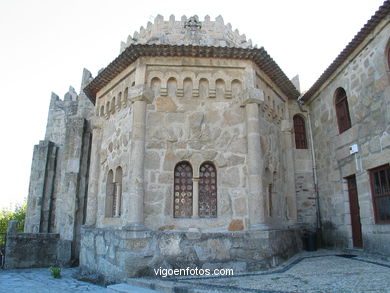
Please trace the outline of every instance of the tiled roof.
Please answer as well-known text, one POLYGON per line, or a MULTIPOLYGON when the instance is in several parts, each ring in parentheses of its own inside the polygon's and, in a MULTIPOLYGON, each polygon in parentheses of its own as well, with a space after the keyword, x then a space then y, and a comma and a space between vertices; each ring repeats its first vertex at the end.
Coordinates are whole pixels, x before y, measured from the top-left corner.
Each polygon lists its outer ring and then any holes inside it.
POLYGON ((371 18, 355 36, 352 40, 337 57, 331 64, 322 74, 319 78, 307 92, 303 95, 302 99, 305 101, 311 98, 319 89, 328 78, 336 71, 338 67, 342 65, 352 53, 363 41, 374 29, 390 12, 390 1, 386 0, 383 4, 371 18))
POLYGON ((299 92, 276 63, 263 48, 256 48, 250 49, 246 48, 226 47, 211 47, 205 46, 179 45, 161 45, 133 44, 128 47, 113 61, 92 80, 83 90, 94 104, 97 92, 104 87, 120 73, 124 70, 138 58, 144 56, 183 57, 212 58, 221 58, 236 59, 253 60, 259 67, 281 90, 288 98, 295 99, 299 97, 299 92))

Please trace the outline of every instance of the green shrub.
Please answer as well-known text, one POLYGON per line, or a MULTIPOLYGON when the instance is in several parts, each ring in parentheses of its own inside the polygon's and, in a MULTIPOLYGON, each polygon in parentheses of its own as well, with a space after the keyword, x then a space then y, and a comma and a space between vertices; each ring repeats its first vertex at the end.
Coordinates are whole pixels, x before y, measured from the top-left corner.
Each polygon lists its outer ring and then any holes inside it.
POLYGON ((5 234, 7 230, 9 220, 14 220, 18 221, 18 230, 19 232, 23 232, 24 225, 26 214, 26 209, 27 205, 25 201, 22 205, 17 205, 13 211, 9 209, 5 208, 3 208, 0 212, 0 245, 4 244, 5 234))
POLYGON ((53 278, 60 278, 61 276, 61 268, 56 266, 51 266, 49 269, 50 272, 53 278))

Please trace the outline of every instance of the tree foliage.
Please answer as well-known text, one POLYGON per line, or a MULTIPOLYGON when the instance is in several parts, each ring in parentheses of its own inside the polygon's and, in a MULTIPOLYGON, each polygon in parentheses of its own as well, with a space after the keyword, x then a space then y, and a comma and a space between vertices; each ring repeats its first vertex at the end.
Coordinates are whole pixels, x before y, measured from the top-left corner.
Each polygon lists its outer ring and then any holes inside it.
POLYGON ((10 220, 14 220, 18 221, 18 231, 23 233, 23 229, 26 215, 26 207, 27 205, 25 201, 22 205, 17 205, 14 210, 3 208, 0 212, 0 245, 3 244, 5 235, 2 233, 6 233, 7 229, 8 223, 10 220))

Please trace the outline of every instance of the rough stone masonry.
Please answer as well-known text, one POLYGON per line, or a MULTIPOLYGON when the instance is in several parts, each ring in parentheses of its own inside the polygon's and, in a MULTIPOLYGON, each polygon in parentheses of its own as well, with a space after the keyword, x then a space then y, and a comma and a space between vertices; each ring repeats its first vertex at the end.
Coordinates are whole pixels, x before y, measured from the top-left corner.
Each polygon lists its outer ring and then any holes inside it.
POLYGON ((193 266, 205 268, 232 267, 237 271, 256 270, 276 265, 301 249, 301 233, 308 230, 323 231, 324 242, 330 245, 354 247, 349 198, 345 178, 356 173, 363 232, 363 249, 388 255, 389 226, 375 223, 373 206, 376 201, 370 195, 369 169, 389 164, 389 128, 389 78, 388 74, 389 4, 387 0, 342 55, 306 94, 300 94, 298 78, 290 81, 264 48, 258 48, 219 16, 213 21, 207 15, 202 21, 196 16, 177 20, 172 16, 167 20, 160 16, 122 43, 119 56, 94 78, 84 69, 80 94, 71 88, 62 101, 53 93, 51 101, 45 139, 34 148, 25 233, 55 233, 60 239, 72 242, 69 252, 73 259, 79 259, 82 272, 120 278, 153 274, 153 267, 178 268, 193 266), (339 86, 345 89, 352 122, 352 128, 340 134, 337 128, 337 110, 334 105, 334 92, 339 86), (355 142, 361 147, 360 166, 348 152, 348 146, 355 142))

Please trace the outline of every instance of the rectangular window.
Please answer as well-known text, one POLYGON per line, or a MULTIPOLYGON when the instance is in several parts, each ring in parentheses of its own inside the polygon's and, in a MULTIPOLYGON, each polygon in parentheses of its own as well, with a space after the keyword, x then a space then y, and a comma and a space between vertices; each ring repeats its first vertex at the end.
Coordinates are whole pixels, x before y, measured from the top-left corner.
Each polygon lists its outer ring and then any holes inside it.
POLYGON ((390 223, 390 166, 389 164, 370 170, 370 177, 371 187, 374 209, 376 223, 379 224, 390 223))

